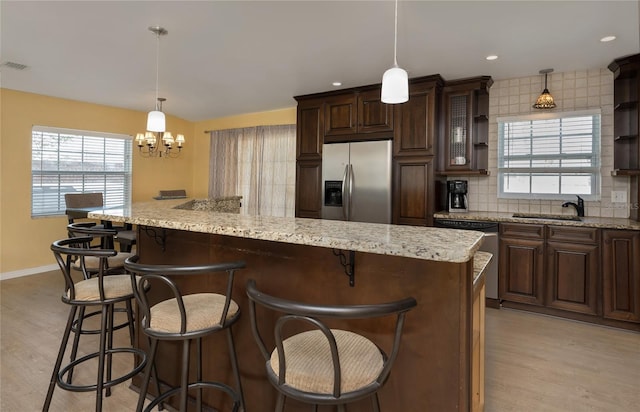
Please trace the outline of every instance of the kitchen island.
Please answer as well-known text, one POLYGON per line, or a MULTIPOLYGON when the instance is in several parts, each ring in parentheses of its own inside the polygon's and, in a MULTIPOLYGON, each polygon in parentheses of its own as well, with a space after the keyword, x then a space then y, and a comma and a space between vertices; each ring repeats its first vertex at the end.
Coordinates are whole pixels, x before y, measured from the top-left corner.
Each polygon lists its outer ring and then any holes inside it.
MULTIPOLYGON (((130 209, 97 211, 89 214, 91 218, 136 224, 138 232, 138 253, 142 263, 185 264, 239 260, 246 261, 247 267, 237 273, 233 297, 244 313, 234 328, 247 411, 270 411, 275 404, 276 392, 266 380, 264 364, 252 336, 244 287, 248 279, 255 279, 259 288, 267 293, 291 299, 330 304, 355 304, 381 302, 412 296, 418 301, 418 306, 407 315, 400 352, 388 382, 380 393, 381 408, 387 411, 459 411, 482 410, 483 355, 482 346, 483 305, 473 305, 483 291, 484 279, 482 272, 488 257, 479 253, 474 267, 474 257, 482 241, 483 233, 434 228, 218 213, 173 208, 186 200, 134 204, 130 209)), ((207 351, 203 374, 209 379, 233 383, 223 335, 208 338, 203 344, 207 351)), ((176 383, 178 378, 179 345, 167 344, 159 348, 159 375, 161 381, 176 383)), ((389 348, 392 332, 379 323, 342 321, 333 326, 350 329, 381 342, 383 347, 389 348)), ((180 279, 183 293, 194 293, 217 285, 216 278, 206 276, 180 279)), ((215 394, 206 394, 205 401, 215 407, 225 407, 215 394)), ((350 411, 370 411, 369 402, 363 401, 349 407, 350 411)), ((287 411, 308 410, 292 400, 287 403, 287 411)), ((137 336, 137 345, 146 347, 145 336, 137 336)), ((273 319, 266 316, 264 327, 268 329, 273 319)))

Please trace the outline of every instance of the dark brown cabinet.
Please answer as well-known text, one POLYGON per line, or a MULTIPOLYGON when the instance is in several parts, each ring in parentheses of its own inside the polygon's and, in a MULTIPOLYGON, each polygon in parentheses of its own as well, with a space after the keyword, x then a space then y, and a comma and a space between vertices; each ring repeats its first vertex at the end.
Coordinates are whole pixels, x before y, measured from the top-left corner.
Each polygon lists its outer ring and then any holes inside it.
POLYGON ((297 217, 321 218, 322 184, 322 149, 325 142, 389 139, 393 137, 393 106, 384 104, 380 100, 380 86, 374 86, 297 97, 296 175, 296 198, 295 213, 297 217))
POLYGON ((640 331, 640 231, 607 229, 571 226, 510 223, 500 223, 499 275, 499 296, 503 306, 537 312, 616 327, 640 331))
POLYGON ((500 224, 499 258, 499 298, 503 300, 541 306, 544 305, 544 225, 510 224, 500 224))
POLYGON ((324 135, 324 101, 321 99, 312 99, 310 100, 303 100, 298 102, 297 111, 296 157, 297 161, 312 160, 320 160, 322 155, 322 147, 324 135))
POLYGON ((436 135, 438 130, 437 123, 441 90, 443 82, 440 76, 436 75, 411 80, 409 89, 410 97, 408 102, 397 105, 393 150, 393 224, 432 225, 436 205, 435 172, 437 145, 436 135))
POLYGON ((597 229, 590 228, 568 227, 548 225, 506 223, 501 225, 500 233, 499 292, 502 300, 592 315, 596 315, 600 312, 598 307, 600 263, 599 233, 597 229))
POLYGON ((413 157, 394 159, 393 166, 393 224, 423 225, 432 225, 434 209, 433 193, 434 177, 433 158, 413 157))
POLYGON ((490 76, 479 77, 446 82, 443 91, 443 129, 440 156, 440 173, 448 175, 460 175, 487 174, 488 162, 488 143, 489 89, 493 82, 490 76))
POLYGON ((322 181, 322 145, 326 143, 347 142, 370 140, 393 139, 392 219, 397 224, 431 225, 435 208, 434 177, 440 95, 443 79, 438 75, 410 79, 410 101, 399 105, 387 105, 380 101, 380 84, 297 97, 297 164, 296 187, 296 216, 317 218, 321 217, 322 181))
POLYGON ((630 203, 636 206, 631 208, 630 218, 634 220, 640 220, 640 215, 638 206, 640 189, 640 53, 614 60, 608 67, 613 73, 614 77, 614 166, 613 175, 631 176, 630 180, 631 186, 630 203))
POLYGON ((435 140, 437 133, 437 117, 439 113, 440 91, 443 83, 440 76, 430 76, 414 80, 410 85, 410 96, 408 102, 398 105, 399 109, 398 118, 394 136, 394 156, 435 156, 435 140))
POLYGON ((324 142, 352 141, 386 137, 390 139, 393 135, 394 123, 394 106, 380 102, 380 88, 375 88, 359 91, 352 91, 345 94, 327 97, 325 103, 324 142))
POLYGON ((604 318, 609 319, 640 323, 640 231, 616 230, 603 230, 603 296, 604 318))
POLYGON ((297 109, 296 172, 296 192, 295 213, 298 217, 321 218, 321 204, 322 150, 324 127, 324 102, 320 99, 310 99, 299 102, 297 109))
POLYGON ((314 161, 298 161, 296 171, 296 194, 295 213, 296 217, 313 218, 321 218, 322 163, 320 159, 314 161))
POLYGON ((640 113, 639 97, 640 93, 640 54, 614 60, 608 67, 614 73, 614 168, 618 174, 640 173, 640 145, 639 141, 640 113))
POLYGON ((599 229, 552 226, 547 226, 546 257, 547 261, 546 282, 547 295, 545 305, 557 309, 594 315, 600 314, 600 310, 598 305, 600 264, 599 229))

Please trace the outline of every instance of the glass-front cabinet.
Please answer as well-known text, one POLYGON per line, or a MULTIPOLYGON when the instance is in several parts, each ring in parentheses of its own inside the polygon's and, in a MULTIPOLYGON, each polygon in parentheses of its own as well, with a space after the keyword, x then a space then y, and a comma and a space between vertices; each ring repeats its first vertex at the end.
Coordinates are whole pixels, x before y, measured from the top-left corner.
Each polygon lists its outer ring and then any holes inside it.
POLYGON ((488 160, 488 119, 489 97, 488 90, 493 82, 489 76, 481 76, 476 78, 464 79, 446 83, 443 90, 444 120, 443 141, 440 162, 440 174, 453 175, 487 174, 488 160))

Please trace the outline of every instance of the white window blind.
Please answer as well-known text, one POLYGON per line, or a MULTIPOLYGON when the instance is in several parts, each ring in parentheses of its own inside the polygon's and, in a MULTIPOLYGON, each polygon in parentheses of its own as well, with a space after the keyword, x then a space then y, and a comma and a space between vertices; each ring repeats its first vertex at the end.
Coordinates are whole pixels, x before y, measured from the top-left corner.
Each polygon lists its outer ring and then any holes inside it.
POLYGON ((131 197, 131 163, 132 141, 130 136, 105 133, 34 126, 32 130, 32 204, 31 217, 59 215, 65 214, 65 201, 63 196, 67 193, 102 192, 105 207, 117 207, 129 204, 131 197))
POLYGON ((581 195, 588 199, 595 200, 599 198, 600 168, 600 111, 585 111, 573 113, 556 113, 515 118, 498 118, 498 129, 498 176, 499 196, 505 198, 538 199, 564 199, 569 195, 581 195))

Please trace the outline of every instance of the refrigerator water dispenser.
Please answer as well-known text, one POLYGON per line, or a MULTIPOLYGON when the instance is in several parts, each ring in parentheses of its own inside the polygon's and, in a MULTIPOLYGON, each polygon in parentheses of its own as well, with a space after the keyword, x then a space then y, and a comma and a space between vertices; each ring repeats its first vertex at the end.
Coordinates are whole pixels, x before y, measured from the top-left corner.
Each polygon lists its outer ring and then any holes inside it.
POLYGON ((343 207, 342 198, 342 181, 325 181, 324 194, 324 205, 326 206, 343 207))

